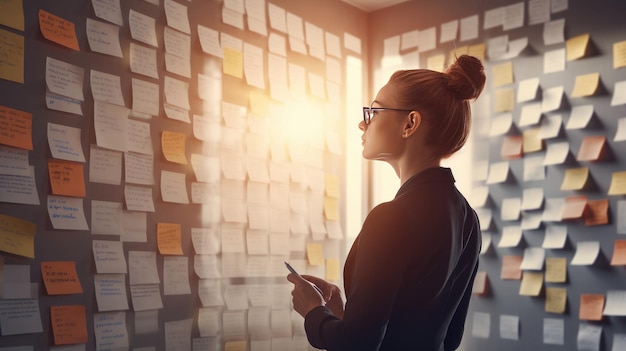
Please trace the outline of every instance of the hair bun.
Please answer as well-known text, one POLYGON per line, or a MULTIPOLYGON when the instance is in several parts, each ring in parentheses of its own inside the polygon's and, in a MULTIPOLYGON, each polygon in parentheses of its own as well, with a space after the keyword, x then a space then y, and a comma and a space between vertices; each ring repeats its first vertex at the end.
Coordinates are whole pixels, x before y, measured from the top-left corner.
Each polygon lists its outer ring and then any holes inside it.
POLYGON ((452 91, 459 98, 465 100, 474 99, 478 98, 484 87, 486 79, 483 66, 480 60, 475 57, 468 55, 461 55, 454 63, 449 66, 444 74, 444 80, 448 89, 452 91))

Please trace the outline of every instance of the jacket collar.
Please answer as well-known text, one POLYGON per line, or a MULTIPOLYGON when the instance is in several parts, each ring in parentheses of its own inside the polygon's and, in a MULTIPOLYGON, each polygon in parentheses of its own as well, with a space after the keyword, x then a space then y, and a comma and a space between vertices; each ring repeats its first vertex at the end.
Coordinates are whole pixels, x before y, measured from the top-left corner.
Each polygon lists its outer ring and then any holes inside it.
POLYGON ((440 167, 432 167, 424 170, 414 175, 410 178, 401 186, 396 195, 397 198, 402 195, 415 188, 421 184, 433 182, 445 182, 454 183, 455 181, 452 172, 450 168, 440 167))

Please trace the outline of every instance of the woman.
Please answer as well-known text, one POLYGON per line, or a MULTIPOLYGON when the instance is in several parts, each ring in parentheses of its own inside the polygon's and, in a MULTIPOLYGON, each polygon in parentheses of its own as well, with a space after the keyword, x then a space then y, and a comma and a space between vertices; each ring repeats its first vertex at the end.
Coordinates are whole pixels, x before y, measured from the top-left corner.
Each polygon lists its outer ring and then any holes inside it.
POLYGON ((455 350, 461 342, 473 281, 477 270, 481 239, 477 216, 461 193, 456 189, 451 171, 440 166, 441 160, 452 155, 464 145, 469 133, 471 116, 468 100, 477 98, 483 89, 485 81, 484 69, 479 59, 463 54, 443 73, 424 69, 397 71, 379 92, 370 107, 364 107, 364 119, 358 126, 363 132, 363 158, 386 161, 393 167, 401 182, 401 187, 393 200, 376 206, 368 215, 347 257, 344 269, 345 307, 338 287, 322 279, 306 275, 289 274, 287 279, 295 285, 292 292, 294 309, 305 318, 305 329, 311 346, 331 351, 346 350, 455 350), (323 292, 319 294, 313 284, 323 292))

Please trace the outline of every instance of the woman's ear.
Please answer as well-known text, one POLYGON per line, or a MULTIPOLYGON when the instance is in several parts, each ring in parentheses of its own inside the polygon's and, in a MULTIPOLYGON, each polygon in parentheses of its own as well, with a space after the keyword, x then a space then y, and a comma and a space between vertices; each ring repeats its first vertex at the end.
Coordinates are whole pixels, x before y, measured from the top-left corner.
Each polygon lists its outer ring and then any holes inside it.
POLYGON ((403 135, 404 138, 407 138, 417 131, 417 130, 420 126, 422 121, 422 117, 420 113, 417 111, 411 111, 407 117, 406 122, 404 126, 403 135))

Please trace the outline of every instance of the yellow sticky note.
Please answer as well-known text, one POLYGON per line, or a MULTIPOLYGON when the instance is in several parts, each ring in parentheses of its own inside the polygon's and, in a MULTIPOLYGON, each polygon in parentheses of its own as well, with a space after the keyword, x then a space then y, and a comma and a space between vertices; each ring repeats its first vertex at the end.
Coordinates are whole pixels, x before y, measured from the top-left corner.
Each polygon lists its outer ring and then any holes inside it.
POLYGON ((24 83, 24 37, 21 35, 13 33, 0 29, 0 79, 3 79, 19 83, 24 83))
POLYGON ((494 112, 506 112, 513 111, 514 108, 515 94, 513 89, 502 89, 500 90, 496 90, 494 96, 494 112))
POLYGON ((331 281, 338 281, 340 277, 340 266, 339 259, 335 258, 327 258, 326 261, 326 280, 331 281))
POLYGON ((578 168, 571 168, 566 170, 563 181, 561 185, 561 190, 579 190, 583 189, 587 182, 589 174, 589 167, 580 167, 578 168))
POLYGON ((318 243, 308 243, 306 247, 307 257, 309 265, 315 266, 319 266, 323 264, 324 262, 324 257, 322 247, 322 245, 318 243))
POLYGON ((565 283, 567 278, 567 263, 566 258, 562 257, 550 257, 545 259, 545 281, 553 283, 565 283))
POLYGON ((338 199, 325 196, 324 201, 324 210, 325 218, 330 221, 335 221, 339 220, 339 201, 338 199))
POLYGON ((17 218, 1 214, 0 215, 0 239, 0 251, 1 251, 31 258, 35 258, 34 251, 34 240, 36 229, 36 224, 17 218))
POLYGON ((570 61, 578 59, 585 57, 590 39, 590 36, 588 33, 581 35, 569 39, 566 43, 566 60, 570 61))
POLYGON ((224 47, 223 52, 223 73, 239 78, 243 78, 243 56, 242 52, 232 48, 228 47, 224 47))
POLYGON ((251 110, 254 114, 261 116, 267 116, 269 111, 270 102, 270 98, 266 94, 256 90, 252 90, 254 91, 250 91, 249 98, 249 102, 251 110))
POLYGON ((44 10, 40 9, 39 12, 39 20, 40 30, 42 34, 46 39, 77 51, 80 50, 75 30, 75 24, 72 22, 57 16, 44 10))
POLYGON ((513 66, 512 62, 508 62, 500 64, 493 67, 492 72, 492 77, 493 87, 498 87, 511 84, 514 82, 513 70, 513 66))
POLYGON ((477 58, 482 61, 484 61, 486 49, 486 44, 484 43, 479 43, 481 44, 471 45, 468 50, 468 54, 477 58))
POLYGON ((613 172, 612 174, 611 183, 608 191, 608 195, 626 195, 626 171, 622 171, 618 172, 613 172))
POLYGON ((619 68, 624 67, 626 66, 626 41, 620 41, 622 42, 617 42, 613 44, 613 68, 615 69, 619 68))
POLYGON ((547 287, 546 290, 545 307, 545 311, 552 313, 563 314, 565 311, 567 299, 567 288, 551 287, 547 287))
POLYGON ((183 252, 181 242, 181 225, 174 223, 157 223, 157 244, 159 251, 162 255, 183 255, 183 252))
POLYGON ((51 159, 48 163, 49 176, 52 192, 55 195, 59 195, 77 197, 86 197, 86 192, 84 178, 83 164, 69 161, 63 161, 51 159))
POLYGON ((24 17, 23 4, 22 0, 2 0, 0 3, 0 7, 2 7, 2 11, 0 11, 0 24, 22 31, 24 31, 24 17))
POLYGON ((247 341, 243 340, 239 340, 241 341, 226 341, 224 345, 224 351, 247 351, 247 341))
POLYGON ((528 296, 539 296, 543 285, 543 272, 538 272, 524 271, 519 291, 519 295, 528 296))
POLYGON ((428 57, 427 60, 426 68, 430 70, 441 72, 444 70, 445 64, 445 55, 443 54, 438 54, 440 55, 436 55, 428 57))
POLYGON ((571 97, 578 97, 591 96, 595 94, 598 88, 600 80, 600 74, 596 72, 597 73, 586 74, 577 76, 575 82, 574 87, 571 94, 571 97))
POLYGON ((335 175, 327 174, 325 176, 325 185, 326 195, 333 198, 339 198, 340 193, 339 182, 339 177, 335 175))
POLYGON ((187 160, 185 154, 186 134, 168 131, 163 131, 161 140, 162 146, 162 151, 165 158, 168 161, 180 164, 187 164, 187 160))
POLYGON ((539 136, 540 128, 531 128, 533 129, 528 129, 523 132, 523 153, 527 153, 536 152, 543 150, 543 139, 539 136))

